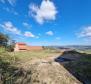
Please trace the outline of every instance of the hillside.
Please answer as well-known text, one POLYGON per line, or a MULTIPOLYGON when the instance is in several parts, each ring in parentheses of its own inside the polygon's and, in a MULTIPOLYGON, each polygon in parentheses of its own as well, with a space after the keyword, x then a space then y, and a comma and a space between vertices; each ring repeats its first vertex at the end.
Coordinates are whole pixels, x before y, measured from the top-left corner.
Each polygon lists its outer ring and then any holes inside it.
POLYGON ((2 80, 0 80, 2 84, 61 84, 59 83, 64 84, 81 84, 81 82, 79 81, 66 70, 63 66, 53 60, 56 58, 63 53, 54 50, 50 51, 52 50, 44 50, 40 52, 16 52, 11 53, 7 52, 3 53, 0 54, 0 65, 1 73, 0 71, 1 79, 2 80))

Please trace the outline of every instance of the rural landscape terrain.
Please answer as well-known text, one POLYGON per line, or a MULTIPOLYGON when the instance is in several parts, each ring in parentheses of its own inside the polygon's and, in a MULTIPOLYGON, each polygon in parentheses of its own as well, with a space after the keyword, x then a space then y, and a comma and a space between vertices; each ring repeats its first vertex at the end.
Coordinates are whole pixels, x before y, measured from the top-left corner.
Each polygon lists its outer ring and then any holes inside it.
POLYGON ((91 0, 0 0, 0 84, 91 84, 91 0))
POLYGON ((81 51, 81 47, 77 49, 77 46, 76 48, 70 47, 70 48, 66 46, 67 47, 59 46, 43 46, 43 49, 41 50, 22 51, 13 51, 14 47, 14 41, 11 42, 11 44, 7 44, 7 42, 8 38, 3 34, 0 34, 0 44, 1 42, 0 49, 0 83, 3 84, 91 84, 91 51, 90 46, 83 46, 85 47, 84 49, 82 45, 82 49, 81 51))

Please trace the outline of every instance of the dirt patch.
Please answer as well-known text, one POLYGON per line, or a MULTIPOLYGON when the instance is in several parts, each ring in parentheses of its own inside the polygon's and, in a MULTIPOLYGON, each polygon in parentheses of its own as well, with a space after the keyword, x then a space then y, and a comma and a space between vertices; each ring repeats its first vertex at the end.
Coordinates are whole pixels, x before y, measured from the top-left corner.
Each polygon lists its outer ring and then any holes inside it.
POLYGON ((34 84, 81 84, 77 79, 73 77, 70 73, 61 66, 59 66, 61 65, 55 62, 44 62, 46 61, 38 63, 31 65, 30 71, 31 69, 31 82, 29 83, 34 84))
POLYGON ((21 64, 21 67, 25 70, 24 74, 25 72, 25 76, 24 77, 17 80, 19 83, 26 84, 81 84, 81 82, 79 81, 68 72, 63 66, 56 62, 54 62, 54 59, 58 57, 59 56, 54 56, 50 57, 51 56, 41 59, 34 59, 30 61, 28 61, 26 62, 21 64))
POLYGON ((37 58, 29 60, 25 62, 26 61, 22 62, 18 67, 17 65, 17 69, 13 72, 12 73, 8 78, 9 79, 5 79, 5 83, 2 84, 81 84, 80 81, 79 81, 68 72, 63 66, 56 62, 54 62, 54 59, 59 56, 51 56, 53 57, 48 57, 40 59, 41 58, 37 59, 37 58))
POLYGON ((79 81, 68 72, 63 66, 56 62, 49 62, 45 60, 43 60, 39 62, 34 63, 36 64, 31 64, 29 68, 29 70, 25 71, 24 69, 22 73, 23 73, 23 76, 17 79, 19 80, 16 80, 16 84, 83 84, 79 81))

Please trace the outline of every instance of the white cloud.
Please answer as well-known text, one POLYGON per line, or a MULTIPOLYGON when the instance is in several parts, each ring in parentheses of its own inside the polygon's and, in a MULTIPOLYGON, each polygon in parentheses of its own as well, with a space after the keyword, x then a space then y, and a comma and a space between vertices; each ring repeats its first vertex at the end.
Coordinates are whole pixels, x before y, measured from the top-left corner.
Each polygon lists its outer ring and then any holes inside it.
POLYGON ((57 11, 55 6, 53 2, 49 0, 43 0, 40 6, 38 7, 37 5, 33 4, 31 5, 30 3, 29 8, 29 14, 30 16, 32 10, 32 14, 34 18, 35 18, 38 23, 42 24, 45 22, 43 21, 50 20, 55 20, 56 18, 57 11))
POLYGON ((82 28, 84 29, 80 32, 79 37, 88 37, 86 38, 90 37, 91 39, 91 26, 87 26, 89 27, 82 28))
POLYGON ((26 31, 24 35, 24 36, 28 37, 32 37, 32 38, 36 36, 31 33, 32 32, 26 31))
POLYGON ((13 6, 16 2, 16 0, 0 0, 2 3, 6 3, 7 2, 11 5, 13 6))
POLYGON ((29 23, 23 22, 23 25, 27 28, 31 28, 31 25, 27 24, 29 23))
POLYGON ((19 31, 18 28, 15 27, 12 23, 13 22, 8 21, 6 23, 5 21, 2 25, 1 23, 0 26, 6 30, 15 34, 16 34, 20 35, 21 33, 20 29, 19 31))
POLYGON ((55 34, 51 31, 47 31, 49 32, 46 32, 46 34, 51 36, 55 34))

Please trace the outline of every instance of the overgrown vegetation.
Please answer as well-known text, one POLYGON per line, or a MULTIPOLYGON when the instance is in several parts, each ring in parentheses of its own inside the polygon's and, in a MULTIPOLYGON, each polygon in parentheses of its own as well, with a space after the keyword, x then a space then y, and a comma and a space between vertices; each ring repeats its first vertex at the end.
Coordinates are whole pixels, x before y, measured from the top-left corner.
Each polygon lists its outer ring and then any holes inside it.
MULTIPOLYGON (((7 51, 13 51, 14 49, 15 41, 11 39, 10 38, 8 35, 1 33, 0 34, 0 47, 3 47, 1 48, 2 50, 5 49, 7 51)), ((1 50, 0 49, 0 51, 1 51, 1 50)))
POLYGON ((26 63, 30 64, 34 58, 34 61, 36 59, 40 59, 45 58, 49 56, 50 57, 51 56, 55 56, 59 54, 58 52, 54 51, 51 52, 51 49, 50 51, 48 50, 44 50, 40 51, 35 51, 27 52, 29 51, 25 52, 9 52, 5 51, 0 53, 0 78, 1 78, 0 82, 2 82, 2 84, 14 84, 15 83, 18 78, 19 80, 19 78, 23 80, 23 77, 26 76, 22 74, 26 72, 22 69, 21 70, 22 66, 21 65, 28 67, 29 67, 26 63))
POLYGON ((78 59, 74 61, 71 61, 65 64, 64 63, 65 68, 69 70, 69 72, 70 72, 80 80, 84 83, 87 84, 91 84, 91 53, 90 55, 87 51, 86 53, 81 53, 81 57, 78 59), (88 54, 87 55, 87 53, 88 53, 88 54))
POLYGON ((12 77, 11 77, 18 68, 16 66, 16 60, 17 60, 15 56, 12 56, 7 53, 9 52, 3 52, 5 53, 1 52, 0 55, 0 84, 12 84, 10 82, 12 79, 12 77), (7 83, 8 82, 10 83, 7 83))
POLYGON ((9 37, 6 35, 2 33, 0 33, 0 46, 6 47, 8 44, 9 37))

